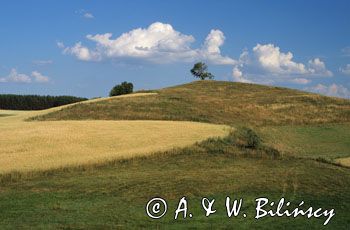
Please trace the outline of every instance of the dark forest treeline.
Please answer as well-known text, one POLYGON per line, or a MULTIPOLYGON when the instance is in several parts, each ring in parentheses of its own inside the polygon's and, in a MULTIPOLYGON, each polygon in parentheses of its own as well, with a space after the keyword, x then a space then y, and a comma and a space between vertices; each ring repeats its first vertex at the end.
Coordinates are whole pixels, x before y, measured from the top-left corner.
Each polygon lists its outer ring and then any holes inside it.
POLYGON ((39 110, 46 109, 59 106, 73 103, 81 101, 87 100, 87 98, 83 98, 71 96, 50 96, 28 95, 24 95, 4 94, 0 94, 0 109, 19 110, 39 110))

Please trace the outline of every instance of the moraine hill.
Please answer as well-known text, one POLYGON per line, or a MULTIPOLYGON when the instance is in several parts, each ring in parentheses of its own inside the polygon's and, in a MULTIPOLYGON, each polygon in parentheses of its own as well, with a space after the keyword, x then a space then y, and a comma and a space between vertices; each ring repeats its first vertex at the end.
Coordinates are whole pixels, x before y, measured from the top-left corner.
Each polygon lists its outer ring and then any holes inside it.
POLYGON ((323 96, 311 93, 279 87, 274 87, 252 84, 217 81, 196 81, 187 84, 151 91, 158 93, 147 97, 136 97, 116 98, 90 103, 79 103, 49 114, 33 118, 37 120, 84 120, 88 119, 115 120, 176 120, 195 121, 233 125, 252 125, 256 126, 273 125, 340 123, 350 121, 350 100, 323 96))
MULTIPOLYGON (((46 111, 35 112, 37 116, 29 120, 78 120, 83 125, 96 120, 184 120, 233 125, 235 131, 223 138, 214 138, 183 148, 160 152, 147 156, 102 162, 96 165, 85 165, 24 174, 16 173, 0 175, 0 227, 10 229, 143 229, 147 228, 158 229, 229 229, 233 228, 244 229, 281 229, 349 229, 350 191, 350 168, 338 166, 337 160, 347 161, 350 157, 350 100, 328 97, 289 89, 249 84, 213 81, 199 81, 183 85, 152 91, 156 93, 137 97, 115 97, 92 100, 46 111), (258 221, 254 218, 255 212, 255 201, 256 197, 265 197, 276 203, 282 197, 291 202, 294 208, 303 200, 306 207, 335 209, 336 215, 327 226, 323 226, 325 218, 265 218, 258 221), (168 201, 169 209, 164 218, 156 220, 146 217, 145 206, 151 197, 161 197, 168 201), (244 199, 242 210, 249 216, 228 218, 224 204, 226 196, 244 199), (174 213, 179 200, 183 196, 189 199, 189 209, 195 218, 174 220, 174 213), (203 197, 215 198, 216 214, 206 218, 200 204, 203 197), (261 137, 261 143, 253 148, 245 144, 249 138, 244 125, 261 137)), ((92 129, 93 134, 98 130, 102 146, 106 135, 101 126, 92 129)), ((51 122, 23 122, 33 127, 41 125, 45 130, 51 122)), ((141 137, 144 133, 139 125, 131 130, 141 137)), ((120 143, 122 139, 110 134, 109 139, 120 143)), ((78 150, 90 157, 95 153, 78 150)), ((158 146, 160 142, 156 141, 152 145, 158 146)), ((75 128, 72 133, 81 132, 75 128)), ((11 114, 6 110, 2 114, 11 114)), ((61 134, 53 132, 56 137, 61 134)))

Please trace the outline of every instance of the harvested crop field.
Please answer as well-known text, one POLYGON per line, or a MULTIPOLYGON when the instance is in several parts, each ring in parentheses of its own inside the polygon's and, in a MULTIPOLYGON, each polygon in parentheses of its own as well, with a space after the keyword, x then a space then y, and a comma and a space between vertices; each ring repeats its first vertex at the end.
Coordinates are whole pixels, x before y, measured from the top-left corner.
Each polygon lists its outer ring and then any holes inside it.
POLYGON ((154 152, 167 150, 176 147, 183 147, 208 138, 214 136, 225 136, 229 130, 228 126, 189 122, 155 121, 69 121, 47 122, 25 122, 9 123, 3 124, 0 119, 0 128, 6 126, 0 134, 0 173, 12 171, 23 171, 42 170, 61 167, 85 164, 149 154, 154 152))
MULTIPOLYGON (((27 122, 25 120, 36 115, 43 114, 60 109, 68 106, 64 106, 41 111, 20 111, 0 110, 0 173, 6 173, 14 171, 24 172, 28 171, 43 170, 86 164, 97 163, 105 161, 128 158, 136 156, 151 154, 155 152, 184 147, 206 139, 210 137, 223 136, 227 135, 231 128, 224 125, 218 125, 195 122, 171 121, 107 121, 103 120, 77 121, 61 121, 27 122)), ((133 94, 120 97, 146 96, 149 94, 133 94)), ((91 101, 109 100, 109 98, 97 99, 91 101)))
POLYGON ((336 159, 336 162, 344 166, 350 167, 350 157, 344 157, 346 158, 342 158, 336 159))

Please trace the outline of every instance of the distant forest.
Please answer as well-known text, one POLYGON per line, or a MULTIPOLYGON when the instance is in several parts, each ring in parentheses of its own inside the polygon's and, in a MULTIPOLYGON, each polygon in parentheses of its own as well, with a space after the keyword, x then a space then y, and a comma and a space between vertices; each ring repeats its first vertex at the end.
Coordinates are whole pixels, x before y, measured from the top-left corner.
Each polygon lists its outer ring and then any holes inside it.
POLYGON ((59 106, 73 103, 81 101, 87 100, 87 98, 83 98, 71 96, 50 96, 28 95, 24 95, 4 94, 0 94, 0 109, 17 110, 39 110, 46 109, 59 106))

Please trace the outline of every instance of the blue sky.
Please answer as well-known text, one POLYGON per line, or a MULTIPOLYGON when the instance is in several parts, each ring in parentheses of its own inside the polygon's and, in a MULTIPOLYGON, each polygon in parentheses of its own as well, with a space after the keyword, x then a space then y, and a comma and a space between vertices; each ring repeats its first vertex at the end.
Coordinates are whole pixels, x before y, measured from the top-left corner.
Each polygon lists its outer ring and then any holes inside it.
POLYGON ((89 97, 106 96, 112 86, 123 81, 132 81, 136 89, 154 89, 193 81, 189 71, 196 61, 205 61, 217 80, 248 82, 289 87, 335 96, 350 98, 350 1, 342 1, 201 1, 188 0, 178 1, 41 1, 0 1, 0 93, 70 95, 89 97))

